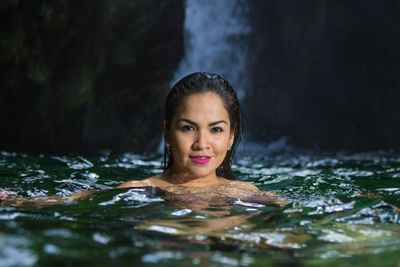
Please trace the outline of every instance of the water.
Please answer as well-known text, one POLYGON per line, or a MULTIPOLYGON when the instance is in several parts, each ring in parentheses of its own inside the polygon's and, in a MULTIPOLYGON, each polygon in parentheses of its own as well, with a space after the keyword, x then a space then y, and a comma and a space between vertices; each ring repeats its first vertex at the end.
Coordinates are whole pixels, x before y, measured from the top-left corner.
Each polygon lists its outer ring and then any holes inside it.
POLYGON ((248 47, 246 39, 252 30, 247 19, 248 13, 246 1, 240 0, 220 0, 216 1, 210 0, 186 0, 184 29, 185 49, 185 55, 175 73, 172 83, 191 73, 201 71, 217 73, 229 81, 237 92, 239 99, 243 99, 246 90, 249 85, 247 77, 248 67, 248 47))
POLYGON ((140 189, 132 190, 109 190, 118 184, 129 179, 146 177, 160 171, 161 160, 160 156, 104 153, 90 156, 76 155, 30 155, 2 152, 0 156, 0 187, 25 196, 64 195, 83 189, 98 189, 105 190, 85 200, 57 206, 21 208, 0 207, 0 266, 222 266, 400 266, 400 218, 399 214, 400 178, 400 154, 382 152, 359 154, 319 154, 307 152, 299 152, 267 154, 259 152, 239 157, 234 166, 237 176, 266 190, 272 190, 286 197, 290 203, 283 208, 272 205, 262 206, 239 202, 232 206, 203 209, 166 202, 155 194, 140 189))
MULTIPOLYGON (((194 72, 205 72, 216 73, 228 80, 235 90, 240 101, 245 98, 245 93, 251 86, 248 77, 249 50, 248 39, 251 29, 248 19, 248 4, 246 0, 185 0, 184 43, 184 56, 175 72, 171 81, 171 87, 180 79, 194 72)), ((162 153, 164 148, 164 141, 161 136, 158 149, 158 153, 162 153)))

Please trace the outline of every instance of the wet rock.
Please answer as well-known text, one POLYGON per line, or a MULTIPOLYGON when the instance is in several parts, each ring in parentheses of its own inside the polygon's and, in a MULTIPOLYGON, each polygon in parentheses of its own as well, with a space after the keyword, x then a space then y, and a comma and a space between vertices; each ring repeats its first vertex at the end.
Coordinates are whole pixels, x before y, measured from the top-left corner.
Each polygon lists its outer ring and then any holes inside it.
POLYGON ((116 1, 95 0, 83 1, 17 1, 7 0, 0 3, 0 11, 2 26, 2 40, 0 48, 0 73, 2 74, 0 96, 0 149, 15 151, 62 152, 73 151, 94 151, 104 149, 131 151, 146 151, 156 149, 161 136, 162 104, 173 73, 183 54, 183 1, 132 1, 128 0, 116 1))
POLYGON ((345 3, 334 1, 296 1, 290 0, 262 1, 250 0, 249 4, 250 12, 250 20, 253 30, 251 40, 253 66, 250 72, 253 90, 247 93, 244 105, 249 118, 246 124, 253 138, 260 142, 271 142, 285 135, 296 145, 308 148, 319 148, 325 150, 362 150, 400 148, 400 104, 400 77, 398 73, 400 65, 400 38, 398 32, 400 25, 399 14, 400 6, 398 2, 388 1, 350 1, 345 3))

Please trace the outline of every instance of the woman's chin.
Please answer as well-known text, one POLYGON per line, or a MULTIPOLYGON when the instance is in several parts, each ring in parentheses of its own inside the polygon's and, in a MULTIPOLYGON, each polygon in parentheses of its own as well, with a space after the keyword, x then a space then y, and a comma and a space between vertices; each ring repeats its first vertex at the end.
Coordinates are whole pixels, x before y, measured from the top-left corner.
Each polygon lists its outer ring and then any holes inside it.
POLYGON ((193 176, 193 177, 197 178, 201 178, 206 177, 216 172, 214 170, 214 172, 208 169, 204 168, 203 169, 195 168, 197 169, 192 169, 191 172, 193 176))

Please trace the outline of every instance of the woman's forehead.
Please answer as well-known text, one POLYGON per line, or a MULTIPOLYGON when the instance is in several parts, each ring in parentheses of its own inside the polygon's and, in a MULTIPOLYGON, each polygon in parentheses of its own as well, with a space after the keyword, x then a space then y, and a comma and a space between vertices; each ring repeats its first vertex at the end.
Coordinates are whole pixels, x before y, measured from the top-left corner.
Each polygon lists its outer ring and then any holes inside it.
POLYGON ((206 117, 211 118, 229 119, 229 114, 223 102, 221 97, 217 94, 212 92, 207 92, 203 93, 193 94, 186 97, 183 100, 177 108, 176 112, 174 117, 179 118, 186 116, 202 118, 206 117))

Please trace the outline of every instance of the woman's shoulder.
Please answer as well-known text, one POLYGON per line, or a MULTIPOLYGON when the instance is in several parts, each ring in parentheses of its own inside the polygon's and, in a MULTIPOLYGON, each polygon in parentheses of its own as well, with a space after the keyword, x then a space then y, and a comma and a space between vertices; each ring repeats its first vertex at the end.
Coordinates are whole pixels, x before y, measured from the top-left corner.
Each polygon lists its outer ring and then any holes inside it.
POLYGON ((287 204, 287 201, 276 193, 272 192, 265 191, 252 184, 248 182, 235 180, 229 180, 225 179, 224 184, 225 193, 229 194, 230 196, 235 197, 244 201, 252 202, 257 203, 274 203, 279 205, 283 205, 287 204))
POLYGON ((149 179, 143 179, 141 180, 133 180, 127 181, 117 186, 117 188, 124 188, 141 187, 152 186, 149 179))
POLYGON ((221 177, 219 178, 222 184, 229 187, 233 187, 240 188, 244 190, 253 191, 260 191, 260 189, 251 183, 243 181, 235 180, 230 180, 225 178, 221 178, 221 177))
POLYGON ((161 179, 160 180, 160 175, 155 175, 144 179, 138 180, 131 180, 123 183, 117 186, 117 188, 125 188, 144 187, 150 187, 148 186, 155 187, 163 187, 171 185, 171 184, 161 179))

